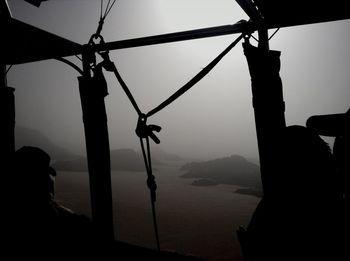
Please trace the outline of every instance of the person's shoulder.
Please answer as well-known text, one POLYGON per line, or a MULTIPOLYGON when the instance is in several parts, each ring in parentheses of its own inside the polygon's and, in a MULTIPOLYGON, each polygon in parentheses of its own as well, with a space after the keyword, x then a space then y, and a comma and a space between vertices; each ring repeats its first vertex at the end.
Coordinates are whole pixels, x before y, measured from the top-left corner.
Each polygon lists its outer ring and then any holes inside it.
POLYGON ((52 207, 54 210, 57 216, 57 218, 64 222, 67 222, 76 223, 75 225, 81 224, 82 225, 91 225, 92 223, 91 219, 85 215, 76 213, 70 209, 66 207, 55 202, 52 202, 52 207))
POLYGON ((83 246, 91 244, 96 240, 95 238, 97 233, 94 224, 91 219, 87 216, 82 214, 78 214, 66 207, 56 203, 54 204, 57 214, 55 223, 60 244, 64 244, 68 246, 72 244, 77 245, 83 246))

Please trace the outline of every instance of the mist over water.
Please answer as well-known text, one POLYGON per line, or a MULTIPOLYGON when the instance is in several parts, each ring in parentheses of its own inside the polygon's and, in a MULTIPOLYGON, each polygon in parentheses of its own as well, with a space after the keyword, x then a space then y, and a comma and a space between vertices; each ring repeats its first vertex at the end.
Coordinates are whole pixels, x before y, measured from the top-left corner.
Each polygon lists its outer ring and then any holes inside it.
MULTIPOLYGON (((259 198, 253 196, 234 193, 238 186, 220 185, 213 187, 197 187, 190 185, 192 181, 178 177, 185 172, 178 170, 184 162, 170 162, 157 167, 155 174, 158 184, 156 207, 159 226, 161 249, 176 251, 183 254, 192 254, 208 260, 241 260, 240 248, 236 236, 236 230, 239 225, 246 226, 255 208, 259 198)), ((140 172, 114 171, 112 177, 115 233, 118 240, 151 248, 155 248, 155 239, 154 235, 149 191, 146 185, 146 173, 140 172)), ((78 212, 86 214, 90 214, 88 187, 88 180, 87 173, 69 172, 59 172, 56 181, 56 196, 60 201, 78 212)))

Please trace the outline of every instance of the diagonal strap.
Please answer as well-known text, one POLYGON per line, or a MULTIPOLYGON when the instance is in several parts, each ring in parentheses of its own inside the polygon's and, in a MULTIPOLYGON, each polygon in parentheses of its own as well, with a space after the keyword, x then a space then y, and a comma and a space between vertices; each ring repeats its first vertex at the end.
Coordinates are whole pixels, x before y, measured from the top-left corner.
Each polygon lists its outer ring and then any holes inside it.
MULTIPOLYGON (((150 117, 164 108, 173 102, 206 76, 221 60, 232 48, 236 46, 239 41, 245 36, 242 34, 221 53, 212 61, 188 82, 183 86, 179 89, 167 99, 159 105, 150 111, 144 116, 150 117)), ((104 68, 108 71, 112 71, 115 75, 120 84, 139 116, 143 115, 136 102, 133 96, 128 87, 120 75, 116 67, 107 54, 106 53, 101 55, 104 59, 104 68)))
POLYGON ((188 82, 178 90, 166 100, 156 107, 147 113, 146 116, 149 117, 160 111, 181 96, 207 75, 219 62, 234 46, 236 46, 239 41, 243 38, 244 34, 242 34, 232 43, 221 53, 211 62, 196 75, 188 82))

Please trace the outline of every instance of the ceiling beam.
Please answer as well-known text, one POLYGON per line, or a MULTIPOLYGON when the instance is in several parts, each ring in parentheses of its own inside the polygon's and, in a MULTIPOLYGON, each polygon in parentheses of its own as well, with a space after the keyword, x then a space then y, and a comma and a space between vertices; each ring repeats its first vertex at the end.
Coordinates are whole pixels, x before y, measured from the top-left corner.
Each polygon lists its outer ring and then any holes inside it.
POLYGON ((251 0, 236 0, 236 1, 241 7, 247 15, 248 15, 252 22, 259 23, 260 23, 263 21, 263 17, 262 16, 256 7, 251 0))
POLYGON ((232 25, 219 26, 201 29, 192 30, 172 33, 153 36, 123 40, 105 43, 97 44, 90 47, 92 51, 101 51, 121 49, 137 47, 153 45, 169 43, 190 40, 212 37, 225 35, 232 34, 241 33, 248 30, 253 30, 252 23, 242 20, 237 23, 232 25))

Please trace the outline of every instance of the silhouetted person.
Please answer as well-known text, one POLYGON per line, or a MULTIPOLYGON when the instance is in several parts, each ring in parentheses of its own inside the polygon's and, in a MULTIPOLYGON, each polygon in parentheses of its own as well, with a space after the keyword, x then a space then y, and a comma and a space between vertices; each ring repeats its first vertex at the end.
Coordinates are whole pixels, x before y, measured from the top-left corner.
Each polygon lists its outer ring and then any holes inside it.
POLYGON ((19 254, 24 249, 30 249, 32 254, 42 254, 44 250, 48 251, 53 248, 59 253, 84 250, 84 253, 89 252, 94 243, 95 230, 92 224, 88 218, 82 215, 78 215, 57 203, 54 199, 54 181, 56 174, 55 170, 50 165, 50 157, 46 152, 36 147, 25 146, 16 151, 14 157, 14 170, 12 174, 10 184, 12 193, 9 198, 11 202, 10 212, 9 237, 9 242, 11 246, 16 248, 19 254))
POLYGON ((336 202, 340 200, 336 193, 335 164, 329 146, 317 134, 302 126, 290 126, 285 129, 279 140, 279 149, 276 153, 276 167, 279 171, 277 175, 271 178, 272 185, 268 195, 263 197, 254 213, 245 233, 241 234, 242 249, 247 260, 317 260, 322 257, 335 257, 338 253, 338 237, 335 222, 339 217, 339 213, 336 202))
POLYGON ((338 174, 340 178, 341 188, 341 192, 343 196, 346 206, 349 207, 350 205, 350 108, 346 113, 323 115, 318 115, 310 117, 307 121, 307 127, 317 132, 318 134, 326 136, 335 137, 333 152, 335 159, 338 174))
POLYGON ((337 174, 337 178, 339 179, 338 188, 342 199, 341 206, 341 219, 337 222, 339 230, 342 234, 340 235, 343 239, 342 243, 344 252, 344 260, 350 260, 350 255, 348 248, 350 245, 350 236, 349 238, 350 230, 350 109, 345 113, 312 116, 307 121, 307 127, 315 131, 321 135, 335 137, 333 149, 333 154, 335 159, 337 174))

